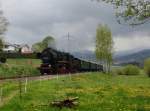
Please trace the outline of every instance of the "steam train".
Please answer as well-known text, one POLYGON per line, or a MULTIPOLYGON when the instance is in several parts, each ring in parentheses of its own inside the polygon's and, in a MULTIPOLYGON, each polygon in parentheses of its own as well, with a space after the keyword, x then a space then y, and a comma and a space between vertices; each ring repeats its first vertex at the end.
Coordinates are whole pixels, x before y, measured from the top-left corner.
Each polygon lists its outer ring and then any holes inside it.
POLYGON ((77 58, 68 53, 63 52, 50 48, 46 48, 46 49, 41 52, 43 53, 38 53, 37 56, 42 60, 42 64, 41 65, 38 69, 39 69, 42 75, 47 74, 55 74, 60 73, 58 74, 73 73, 81 72, 92 71, 103 71, 103 66, 101 65, 99 65, 95 63, 93 63, 83 60, 77 58))

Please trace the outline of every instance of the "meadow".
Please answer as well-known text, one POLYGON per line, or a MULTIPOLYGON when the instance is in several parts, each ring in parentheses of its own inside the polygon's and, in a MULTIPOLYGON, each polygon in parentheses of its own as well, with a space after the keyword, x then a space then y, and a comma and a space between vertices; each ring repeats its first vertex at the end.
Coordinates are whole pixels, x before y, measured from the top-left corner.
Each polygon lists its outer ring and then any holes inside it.
POLYGON ((19 58, 21 59, 9 59, 7 60, 7 64, 11 66, 17 66, 24 65, 22 66, 29 65, 33 67, 36 67, 40 65, 41 64, 41 60, 39 59, 25 59, 19 58))
POLYGON ((27 91, 24 91, 25 81, 22 85, 22 96, 20 99, 18 81, 9 81, 1 83, 1 89, 2 87, 4 92, 1 96, 0 111, 150 111, 150 78, 143 74, 139 75, 125 76, 127 75, 119 75, 105 74, 98 72, 91 72, 87 73, 78 74, 70 76, 56 77, 55 79, 47 80, 37 80, 28 82, 27 87, 26 85, 27 91), (69 108, 62 108, 62 109, 52 106, 50 103, 55 100, 62 100, 69 97, 79 97, 78 106, 71 109, 69 108))
POLYGON ((40 75, 39 70, 38 72, 37 67, 39 67, 41 63, 41 60, 37 59, 8 59, 6 64, 0 66, 0 78, 10 77, 23 76, 33 76, 40 75))

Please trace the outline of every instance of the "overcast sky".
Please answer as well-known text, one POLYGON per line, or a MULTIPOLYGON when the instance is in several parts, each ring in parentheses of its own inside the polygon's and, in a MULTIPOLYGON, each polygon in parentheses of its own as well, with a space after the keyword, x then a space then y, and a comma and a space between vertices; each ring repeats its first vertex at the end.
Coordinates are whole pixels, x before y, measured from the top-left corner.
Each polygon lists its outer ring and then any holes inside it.
POLYGON ((23 43, 32 44, 41 40, 46 36, 49 35, 53 36, 56 40, 57 44, 57 48, 61 49, 78 51, 79 50, 94 50, 94 45, 96 30, 98 24, 107 24, 111 28, 113 36, 114 42, 115 51, 137 50, 145 49, 146 48, 150 48, 150 23, 146 23, 146 24, 134 27, 135 28, 125 25, 121 25, 116 22, 115 15, 115 11, 111 5, 102 3, 92 2, 89 0, 1 0, 1 7, 10 24, 7 31, 6 36, 6 40, 13 43, 23 43), (67 40, 67 35, 68 31, 70 34, 70 39, 68 44, 67 40), (69 44, 69 49, 68 47, 69 44))

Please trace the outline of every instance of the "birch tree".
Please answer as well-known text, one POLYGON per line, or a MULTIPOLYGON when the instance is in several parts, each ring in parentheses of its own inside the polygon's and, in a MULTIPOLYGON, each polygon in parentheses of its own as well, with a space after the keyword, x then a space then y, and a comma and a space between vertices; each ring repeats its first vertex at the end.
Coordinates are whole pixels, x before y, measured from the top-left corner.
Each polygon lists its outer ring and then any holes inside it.
POLYGON ((111 31, 108 27, 107 25, 100 25, 97 27, 96 34, 96 48, 95 52, 97 60, 100 61, 101 61, 101 64, 102 62, 106 72, 110 72, 111 70, 111 66, 113 61, 112 57, 113 51, 113 43, 111 31))

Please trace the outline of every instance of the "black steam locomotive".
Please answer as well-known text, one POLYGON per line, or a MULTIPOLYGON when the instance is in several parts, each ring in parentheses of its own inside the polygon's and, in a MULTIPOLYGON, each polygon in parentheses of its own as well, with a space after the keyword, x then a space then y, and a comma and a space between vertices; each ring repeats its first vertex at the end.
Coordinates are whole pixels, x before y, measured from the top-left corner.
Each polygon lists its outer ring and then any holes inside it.
POLYGON ((43 74, 54 74, 58 73, 62 74, 69 73, 73 73, 89 71, 103 71, 103 66, 101 65, 97 65, 99 64, 89 62, 84 60, 79 60, 81 59, 76 58, 70 54, 68 53, 63 52, 55 50, 51 48, 46 48, 46 49, 41 52, 43 53, 39 53, 38 56, 42 61, 42 63, 40 67, 39 68, 39 69, 42 75, 43 74))

